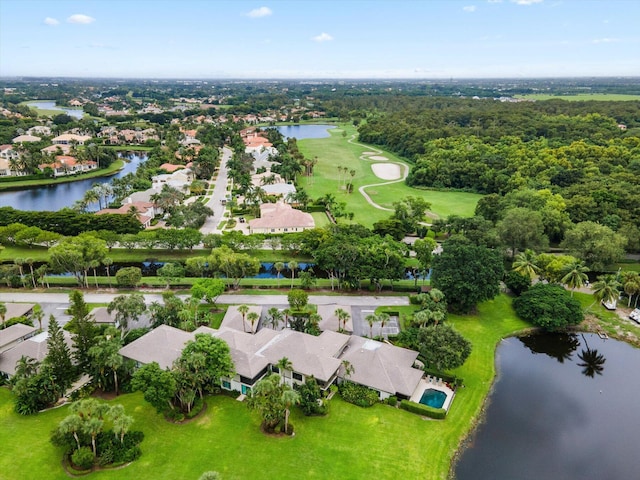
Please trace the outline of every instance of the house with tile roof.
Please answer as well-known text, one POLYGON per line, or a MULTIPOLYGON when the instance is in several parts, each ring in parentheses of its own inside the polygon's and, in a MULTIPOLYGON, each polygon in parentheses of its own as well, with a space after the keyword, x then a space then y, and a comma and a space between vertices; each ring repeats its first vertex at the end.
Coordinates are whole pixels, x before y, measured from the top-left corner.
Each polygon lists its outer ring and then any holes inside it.
POLYGON ((250 233, 284 233, 299 232, 308 229, 315 228, 315 222, 312 216, 305 212, 295 209, 291 205, 281 202, 275 203, 267 203, 260 205, 260 218, 253 219, 248 222, 250 233))
POLYGON ((79 162, 75 157, 67 155, 57 155, 53 162, 39 164, 40 171, 48 167, 54 171, 54 177, 74 174, 97 169, 98 165, 97 161, 90 160, 79 162))
POLYGON ((131 215, 135 210, 135 215, 138 220, 142 224, 144 228, 148 228, 151 226, 151 222, 157 213, 153 202, 137 201, 130 200, 122 204, 119 208, 115 209, 108 208, 99 210, 95 213, 96 215, 107 214, 131 215))
POLYGON ((72 134, 66 133, 55 137, 51 140, 52 144, 57 145, 72 145, 74 144, 79 145, 83 145, 92 138, 91 136, 72 134))
POLYGON ((41 137, 30 135, 20 135, 12 139, 12 143, 32 143, 41 141, 41 137))

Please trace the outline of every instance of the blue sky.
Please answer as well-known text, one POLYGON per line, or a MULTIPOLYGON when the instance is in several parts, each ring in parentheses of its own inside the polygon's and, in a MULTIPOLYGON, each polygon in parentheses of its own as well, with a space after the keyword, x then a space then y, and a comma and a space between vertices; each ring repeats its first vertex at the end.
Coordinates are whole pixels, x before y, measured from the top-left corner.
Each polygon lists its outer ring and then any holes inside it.
POLYGON ((502 0, 324 1, 123 0, 43 1, 23 0, 0 0, 0 76, 29 75, 51 76, 187 78, 434 78, 596 76, 640 76, 640 2, 636 0, 502 0))

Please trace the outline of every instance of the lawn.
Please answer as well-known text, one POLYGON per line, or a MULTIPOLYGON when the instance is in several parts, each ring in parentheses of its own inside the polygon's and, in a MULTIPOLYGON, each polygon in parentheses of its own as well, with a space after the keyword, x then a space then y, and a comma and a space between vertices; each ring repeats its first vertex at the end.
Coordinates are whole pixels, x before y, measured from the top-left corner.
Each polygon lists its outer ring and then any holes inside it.
POLYGON ((541 100, 539 101, 554 99, 560 99, 570 101, 640 101, 640 95, 626 94, 586 93, 580 93, 582 94, 564 95, 538 94, 516 95, 513 97, 535 100, 541 100))
MULTIPOLYGON (((349 142, 352 136, 357 133, 353 126, 344 124, 337 128, 329 130, 329 138, 299 140, 300 151, 308 158, 317 158, 318 162, 314 169, 314 177, 299 177, 298 185, 306 189, 310 196, 315 199, 326 194, 333 194, 338 202, 346 201, 347 211, 354 212, 354 221, 370 227, 376 222, 389 217, 392 212, 372 207, 358 191, 361 186, 372 185, 365 190, 374 202, 387 209, 391 209, 393 202, 410 195, 422 197, 432 203, 432 212, 437 215, 443 217, 453 214, 464 216, 472 216, 476 205, 481 195, 463 192, 438 191, 410 188, 402 181, 385 185, 373 186, 385 182, 374 174, 371 168, 372 161, 360 160, 361 153, 368 151, 373 152, 381 149, 359 144, 355 141, 349 142), (354 188, 352 193, 346 193, 343 186, 349 180, 353 180, 354 188), (338 168, 344 166, 354 171, 353 178, 350 173, 341 174, 338 168), (342 135, 346 130, 347 136, 342 135)), ((390 161, 404 165, 409 164, 390 152, 382 151, 381 155, 387 157, 390 161)))
MULTIPOLYGON (((491 386, 495 372, 494 351, 500 339, 526 328, 526 324, 516 318, 510 306, 510 299, 503 295, 480 306, 477 316, 453 316, 450 322, 473 343, 473 351, 466 364, 454 372, 465 379, 465 387, 459 390, 447 420, 443 421, 424 420, 415 415, 383 405, 364 409, 347 404, 336 396, 331 402, 328 417, 305 418, 295 409, 291 417, 297 433, 294 438, 273 438, 263 435, 258 428, 259 420, 244 404, 223 396, 207 398, 208 408, 201 418, 183 425, 168 424, 137 394, 123 395, 117 399, 135 419, 135 427, 145 433, 142 458, 122 470, 103 472, 98 477, 106 479, 197 479, 205 470, 218 470, 225 480, 251 478, 342 478, 346 479, 375 478, 408 478, 447 479, 450 463, 462 438, 467 434, 478 415, 491 386)), ((0 442, 3 446, 0 469, 6 479, 36 478, 67 479, 60 465, 60 452, 48 443, 49 432, 66 414, 67 406, 30 417, 21 417, 12 412, 11 392, 0 388, 0 442)))

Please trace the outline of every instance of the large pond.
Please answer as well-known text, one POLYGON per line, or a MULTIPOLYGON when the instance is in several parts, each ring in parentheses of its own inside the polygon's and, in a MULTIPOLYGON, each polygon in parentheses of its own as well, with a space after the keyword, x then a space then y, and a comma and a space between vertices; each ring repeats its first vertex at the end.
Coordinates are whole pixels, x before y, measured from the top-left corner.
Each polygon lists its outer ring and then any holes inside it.
POLYGON ((278 126, 277 129, 285 138, 285 140, 289 138, 295 138, 299 140, 311 138, 325 138, 330 136, 329 129, 335 128, 335 126, 327 125, 306 124, 304 125, 278 126))
POLYGON ((135 172, 140 162, 146 159, 146 155, 131 154, 126 157, 127 161, 123 169, 116 174, 111 176, 94 178, 17 191, 10 191, 0 192, 0 207, 9 206, 21 210, 44 211, 56 211, 66 207, 72 207, 77 200, 81 200, 87 190, 97 183, 108 183, 114 178, 118 178, 129 173, 135 172))
POLYGON ((27 105, 32 108, 46 110, 58 110, 62 113, 65 113, 74 118, 79 119, 83 118, 84 112, 81 108, 77 109, 58 107, 55 101, 41 101, 37 102, 29 102, 27 105))
POLYGON ((455 468, 457 480, 534 479, 593 480, 638 478, 640 470, 640 350, 612 339, 602 340, 597 335, 542 335, 507 339, 498 347, 497 358, 500 373, 487 409, 485 422, 479 427, 455 468))

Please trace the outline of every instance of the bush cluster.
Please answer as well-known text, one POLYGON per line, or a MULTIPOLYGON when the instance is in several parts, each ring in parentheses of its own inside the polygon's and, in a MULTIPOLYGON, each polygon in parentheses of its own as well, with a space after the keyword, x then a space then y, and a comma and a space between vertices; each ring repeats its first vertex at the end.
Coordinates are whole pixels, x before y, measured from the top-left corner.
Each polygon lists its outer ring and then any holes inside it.
POLYGON ((436 419, 442 419, 446 418, 447 411, 441 408, 436 408, 406 400, 402 400, 400 403, 400 408, 413 413, 423 416, 425 416, 436 419))
POLYGON ((344 381, 339 386, 339 392, 343 399, 348 402, 361 407, 370 407, 379 402, 379 397, 377 392, 367 387, 348 381, 344 381))

